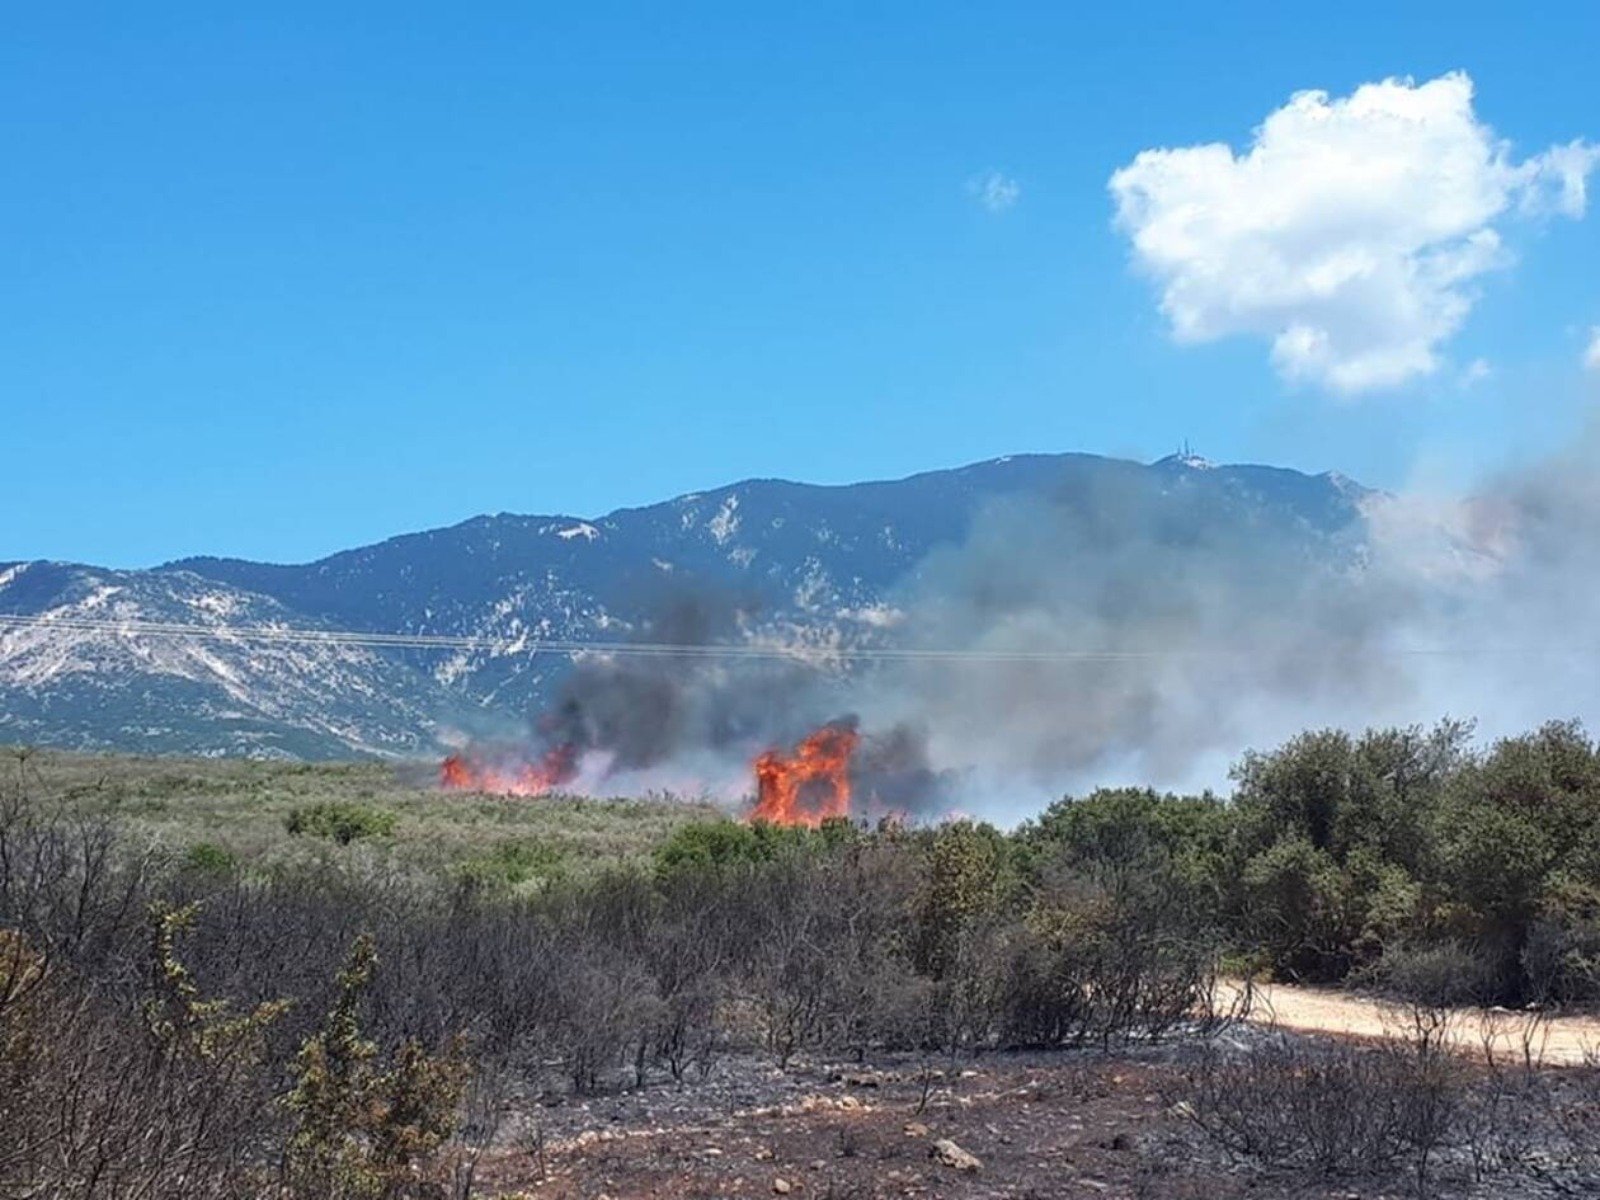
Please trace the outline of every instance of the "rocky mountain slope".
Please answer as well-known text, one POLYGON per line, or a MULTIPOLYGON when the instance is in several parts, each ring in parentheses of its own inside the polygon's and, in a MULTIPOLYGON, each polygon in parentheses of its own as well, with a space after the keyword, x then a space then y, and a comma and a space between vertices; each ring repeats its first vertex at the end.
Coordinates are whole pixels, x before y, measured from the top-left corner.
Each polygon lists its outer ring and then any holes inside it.
POLYGON ((34 624, 0 626, 0 739, 85 747, 307 756, 430 753, 439 729, 488 712, 523 717, 541 707, 567 666, 566 655, 529 653, 538 642, 763 636, 836 642, 871 640, 929 552, 960 543, 978 512, 1024 496, 1089 515, 1152 503, 1180 527, 1190 513, 1238 530, 1287 531, 1314 554, 1341 553, 1361 541, 1364 489, 1340 477, 1253 466, 1214 467, 1192 457, 1172 457, 1150 465, 1069 454, 1016 456, 894 481, 830 487, 758 479, 591 519, 501 514, 389 540, 297 566, 202 557, 133 572, 59 563, 0 563, 0 614, 36 619, 34 624), (267 641, 231 636, 228 628, 266 626, 308 630, 350 630, 485 639, 484 644, 432 649, 267 641), (100 627, 103 620, 194 625, 193 631, 158 637, 100 627), (694 615, 684 630, 664 630, 665 614, 682 613, 689 598, 694 615))

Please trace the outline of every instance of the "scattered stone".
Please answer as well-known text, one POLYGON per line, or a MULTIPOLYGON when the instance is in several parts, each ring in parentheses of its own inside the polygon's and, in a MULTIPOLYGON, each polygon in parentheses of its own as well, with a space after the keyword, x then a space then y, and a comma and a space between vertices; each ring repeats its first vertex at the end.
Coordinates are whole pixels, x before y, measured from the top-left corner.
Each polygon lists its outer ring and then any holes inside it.
POLYGON ((899 1078, 898 1075, 876 1070, 860 1070, 836 1073, 830 1077, 832 1081, 842 1082, 845 1086, 859 1088, 877 1088, 890 1081, 899 1078))
POLYGON ((793 1185, 786 1179, 782 1177, 776 1177, 772 1183, 771 1189, 774 1194, 783 1195, 787 1195, 791 1193, 793 1189, 793 1185))
POLYGON ((929 1156, 944 1165, 960 1171, 973 1172, 979 1171, 982 1165, 981 1160, 949 1139, 939 1139, 932 1143, 929 1156))
POLYGON ((926 1137, 930 1132, 930 1127, 919 1121, 910 1121, 904 1127, 904 1132, 906 1136, 916 1138, 926 1137))
POLYGON ((858 1110, 864 1107, 861 1101, 857 1096, 847 1094, 840 1097, 837 1102, 837 1107, 842 1110, 858 1110))

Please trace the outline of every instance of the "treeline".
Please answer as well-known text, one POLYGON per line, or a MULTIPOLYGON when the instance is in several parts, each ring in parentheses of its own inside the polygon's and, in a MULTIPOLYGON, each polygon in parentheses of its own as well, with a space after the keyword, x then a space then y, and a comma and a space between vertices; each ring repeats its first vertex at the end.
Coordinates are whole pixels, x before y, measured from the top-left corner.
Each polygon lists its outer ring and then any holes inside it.
POLYGON ((1600 998, 1600 752, 1576 722, 1555 723, 1474 752, 1466 724, 1446 722, 1433 729, 1386 729, 1353 736, 1338 731, 1307 732, 1272 752, 1247 755, 1237 767, 1231 801, 1119 789, 1059 803, 1017 836, 1021 845, 1063 846, 1077 861, 1172 871, 1203 897, 1239 966, 1260 968, 1283 980, 1358 983, 1435 1004, 1588 1004, 1600 998))

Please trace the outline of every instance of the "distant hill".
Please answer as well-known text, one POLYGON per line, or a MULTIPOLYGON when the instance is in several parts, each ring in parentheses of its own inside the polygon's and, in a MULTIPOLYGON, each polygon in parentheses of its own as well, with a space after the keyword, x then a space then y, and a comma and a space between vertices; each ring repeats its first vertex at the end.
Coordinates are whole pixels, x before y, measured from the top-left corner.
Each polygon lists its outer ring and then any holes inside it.
POLYGON ((643 629, 679 596, 713 597, 745 614, 744 629, 846 641, 874 637, 884 606, 932 550, 960 543, 979 510, 1020 495, 1091 507, 1138 499, 1239 527, 1288 531, 1313 554, 1342 552, 1362 538, 1365 489, 1342 477, 1257 466, 1217 466, 1179 455, 1147 465, 1085 454, 1015 456, 889 481, 832 487, 756 479, 596 518, 499 514, 395 538, 298 566, 196 557, 137 572, 49 562, 0 564, 0 613, 69 620, 88 617, 204 626, 193 637, 138 638, 104 630, 37 625, 0 630, 0 739, 88 748, 319 757, 432 752, 439 726, 491 712, 525 717, 545 703, 567 664, 560 656, 527 654, 537 639, 620 641, 643 629), (495 649, 400 650, 228 640, 227 625, 259 625, 495 638, 495 649))

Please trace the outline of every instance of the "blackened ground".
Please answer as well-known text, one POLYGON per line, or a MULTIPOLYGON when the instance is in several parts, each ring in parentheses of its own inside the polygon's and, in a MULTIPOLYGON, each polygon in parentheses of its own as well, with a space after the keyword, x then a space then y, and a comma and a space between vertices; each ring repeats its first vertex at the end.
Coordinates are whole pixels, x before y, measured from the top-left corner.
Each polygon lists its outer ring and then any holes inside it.
MULTIPOLYGON (((837 1200, 902 1197, 950 1200, 984 1197, 1035 1200, 1082 1197, 1194 1200, 1374 1199, 1415 1195, 1407 1177, 1314 1179, 1233 1161, 1185 1118, 1180 1077, 1194 1046, 1170 1045, 1108 1055, 1091 1051, 985 1056, 952 1064, 896 1060, 867 1065, 801 1064, 781 1073, 755 1059, 732 1058, 709 1080, 680 1089, 664 1085, 586 1102, 569 1100, 547 1107, 515 1102, 493 1149, 478 1163, 477 1182, 485 1195, 628 1200, 637 1197, 792 1197, 837 1200), (979 1160, 976 1170, 964 1169, 946 1142, 979 1160)), ((1474 1189, 1465 1170, 1448 1170, 1429 1190, 1432 1197, 1521 1198, 1546 1194, 1502 1176, 1474 1189)))

